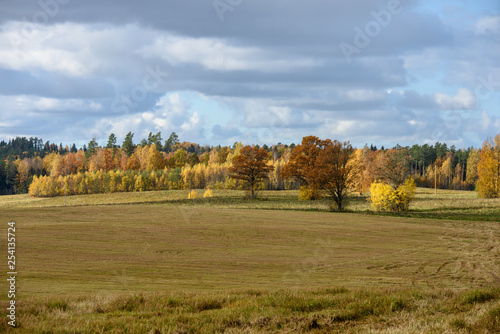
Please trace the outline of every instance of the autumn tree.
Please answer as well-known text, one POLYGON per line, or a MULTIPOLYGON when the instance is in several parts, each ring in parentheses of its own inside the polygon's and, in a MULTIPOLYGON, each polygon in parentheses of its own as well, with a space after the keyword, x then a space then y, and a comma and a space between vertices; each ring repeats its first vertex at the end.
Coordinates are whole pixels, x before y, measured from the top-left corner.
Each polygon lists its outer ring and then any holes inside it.
POLYGON ((477 167, 478 177, 477 188, 480 197, 487 198, 495 198, 500 197, 500 134, 495 139, 495 144, 491 140, 485 142, 481 151, 479 163, 477 167))
POLYGON ((343 142, 327 140, 321 140, 317 137, 311 136, 303 138, 301 145, 296 146, 292 152, 289 162, 283 167, 282 178, 296 178, 303 184, 307 185, 312 189, 324 190, 333 200, 340 212, 345 208, 345 202, 349 192, 349 188, 353 184, 355 165, 349 162, 354 150, 348 142, 343 142))
POLYGON ((220 148, 217 154, 217 163, 222 164, 223 164, 226 162, 228 155, 230 151, 231 150, 227 147, 223 147, 221 148, 220 148))
POLYGON ((325 145, 323 150, 320 151, 315 166, 316 177, 312 177, 312 182, 315 188, 324 190, 337 206, 338 211, 344 210, 346 200, 349 194, 349 189, 353 183, 355 174, 356 166, 349 162, 354 150, 349 142, 340 142, 336 140, 332 141, 328 139, 324 141, 325 145))
POLYGON ((397 188, 402 185, 406 181, 409 171, 409 164, 410 156, 408 150, 405 148, 393 149, 395 148, 380 152, 377 158, 374 169, 376 179, 389 183, 395 188, 397 188))
POLYGON ((312 185, 315 174, 314 172, 316 160, 318 158, 319 152, 325 147, 325 142, 314 136, 307 136, 302 139, 302 143, 294 148, 291 154, 288 162, 283 168, 281 174, 282 178, 286 179, 295 178, 302 185, 308 186, 312 185))
POLYGON ((238 180, 242 180, 251 193, 251 198, 255 198, 256 185, 263 180, 268 178, 268 173, 274 170, 273 166, 267 165, 270 158, 268 152, 264 149, 250 146, 246 146, 240 149, 240 155, 234 157, 233 163, 229 170, 231 174, 231 178, 238 180))
POLYGON ((477 184, 478 178, 477 168, 480 160, 480 150, 478 149, 472 149, 467 160, 466 178, 466 182, 467 184, 475 186, 477 184))
POLYGON ((127 163, 126 169, 129 170, 140 170, 140 162, 136 155, 134 154, 132 154, 128 160, 127 163))
POLYGON ((201 162, 197 154, 195 153, 191 153, 193 154, 190 154, 187 160, 187 163, 192 167, 193 167, 201 162))
POLYGON ((187 152, 183 149, 178 149, 174 154, 173 158, 174 166, 178 168, 183 168, 187 161, 187 152))
POLYGON ((149 148, 147 160, 147 165, 146 169, 151 171, 155 171, 163 168, 164 166, 164 161, 162 153, 158 150, 156 145, 151 145, 149 148))

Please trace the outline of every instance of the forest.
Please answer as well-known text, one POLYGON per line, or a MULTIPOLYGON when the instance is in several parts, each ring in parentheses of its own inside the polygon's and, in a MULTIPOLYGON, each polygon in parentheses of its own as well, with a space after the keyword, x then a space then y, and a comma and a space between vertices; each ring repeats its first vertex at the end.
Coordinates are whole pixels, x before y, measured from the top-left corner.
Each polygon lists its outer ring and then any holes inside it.
MULTIPOLYGON (((133 133, 129 132, 119 146, 116 135, 110 134, 106 145, 99 145, 95 139, 77 150, 75 143, 70 147, 43 141, 39 138, 28 138, 22 137, 0 142, 0 195, 28 193, 38 197, 81 194, 160 190, 193 189, 243 189, 244 183, 231 176, 230 169, 243 146, 241 142, 230 146, 205 146, 185 141, 181 142, 174 131, 164 142, 160 133, 152 134, 135 145, 133 133)), ((459 148, 442 143, 416 145, 403 147, 399 145, 389 149, 372 145, 353 149, 349 155, 350 163, 356 166, 356 177, 349 190, 365 194, 373 182, 381 178, 381 166, 387 166, 387 158, 397 164, 398 171, 386 169, 386 173, 401 174, 403 179, 411 177, 417 186, 443 189, 466 190, 478 190, 481 197, 498 197, 500 160, 500 135, 493 139, 486 140, 482 148, 459 148)), ((298 189, 308 183, 298 177, 287 177, 286 166, 294 152, 300 145, 278 143, 274 145, 252 146, 265 150, 268 154, 267 164, 272 167, 258 185, 258 189, 275 190, 298 189)))

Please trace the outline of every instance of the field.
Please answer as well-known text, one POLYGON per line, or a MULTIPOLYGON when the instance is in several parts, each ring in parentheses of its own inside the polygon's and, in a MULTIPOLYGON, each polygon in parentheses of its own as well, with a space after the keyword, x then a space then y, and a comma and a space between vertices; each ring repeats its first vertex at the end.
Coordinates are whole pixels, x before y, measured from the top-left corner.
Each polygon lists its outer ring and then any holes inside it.
MULTIPOLYGON (((187 191, 91 195, 37 199, 22 195, 0 197, 0 217, 7 232, 7 222, 16 220, 18 287, 18 333, 178 333, 219 332, 238 333, 281 332, 458 333, 495 333, 500 327, 500 200, 479 200, 473 192, 441 191, 435 196, 432 190, 419 189, 415 203, 405 216, 374 214, 363 196, 353 198, 347 213, 330 212, 328 201, 297 202, 297 192, 261 192, 259 200, 244 200, 242 191, 214 191, 215 197, 206 199, 187 200, 187 191)), ((12 332, 5 317, 0 325, 0 332, 12 332)), ((7 308, 7 293, 0 295, 2 309, 7 308)), ((6 238, 1 238, 0 249, 7 249, 6 238)), ((8 291, 7 282, 2 280, 1 291, 8 291)))

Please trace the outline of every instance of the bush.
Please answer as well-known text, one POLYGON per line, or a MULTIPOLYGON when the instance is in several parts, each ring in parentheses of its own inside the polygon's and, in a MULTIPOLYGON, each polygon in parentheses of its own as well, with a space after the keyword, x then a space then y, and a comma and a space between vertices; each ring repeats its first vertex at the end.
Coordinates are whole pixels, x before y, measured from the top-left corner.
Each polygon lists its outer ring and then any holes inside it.
POLYGON ((302 186, 301 185, 298 199, 301 201, 305 201, 316 200, 321 199, 321 194, 317 189, 311 188, 307 186, 302 186))
POLYGON ((203 197, 205 198, 209 198, 213 197, 213 191, 211 189, 207 189, 204 193, 203 197))
POLYGON ((195 199, 199 197, 197 192, 193 190, 188 194, 188 199, 195 199))
POLYGON ((405 181, 404 184, 395 189, 389 184, 376 181, 371 185, 370 190, 372 206, 376 211, 388 211, 399 212, 408 211, 410 202, 414 199, 416 187, 414 180, 410 178, 405 181))

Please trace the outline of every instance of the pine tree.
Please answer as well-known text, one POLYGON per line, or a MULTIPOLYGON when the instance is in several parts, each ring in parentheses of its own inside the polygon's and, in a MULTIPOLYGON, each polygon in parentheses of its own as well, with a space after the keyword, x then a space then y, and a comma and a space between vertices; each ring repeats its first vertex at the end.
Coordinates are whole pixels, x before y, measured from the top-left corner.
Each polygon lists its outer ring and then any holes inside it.
POLYGON ((128 132, 127 135, 126 135, 122 145, 122 149, 124 150, 128 158, 129 157, 133 154, 134 149, 133 138, 134 134, 130 132, 128 132))

